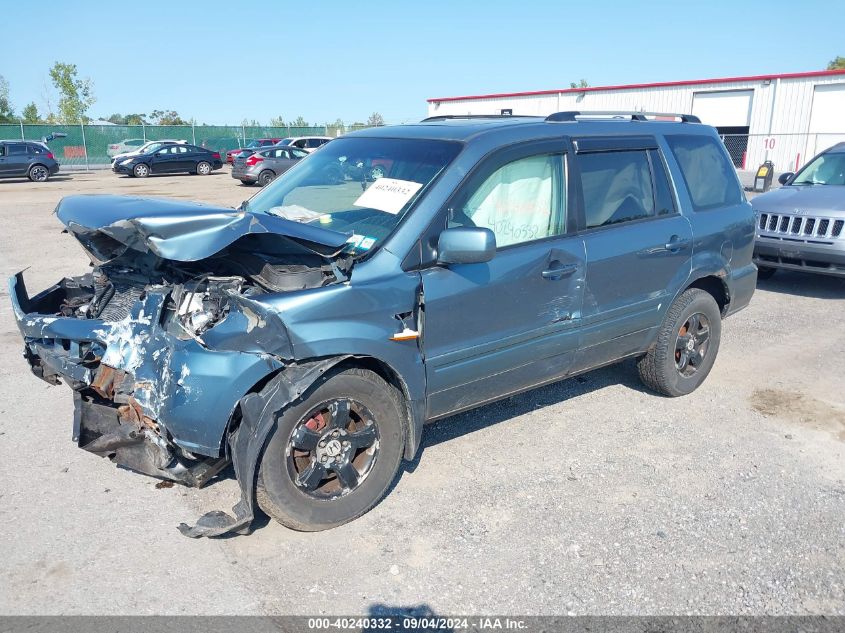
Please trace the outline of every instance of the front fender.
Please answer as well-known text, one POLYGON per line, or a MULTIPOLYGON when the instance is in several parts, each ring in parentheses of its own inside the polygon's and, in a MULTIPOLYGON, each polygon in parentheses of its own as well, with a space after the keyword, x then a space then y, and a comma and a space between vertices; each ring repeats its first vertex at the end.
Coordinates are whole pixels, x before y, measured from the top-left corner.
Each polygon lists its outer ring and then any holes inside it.
POLYGON ((347 358, 342 356, 292 365, 276 375, 260 393, 248 393, 240 402, 242 417, 241 424, 230 438, 230 443, 233 465, 241 491, 241 498, 233 508, 233 516, 221 511, 212 511, 202 516, 193 527, 183 523, 177 527, 183 535, 193 538, 219 536, 233 532, 245 534, 250 532, 255 512, 255 484, 259 460, 268 436, 277 421, 272 413, 281 410, 302 395, 320 375, 347 358))

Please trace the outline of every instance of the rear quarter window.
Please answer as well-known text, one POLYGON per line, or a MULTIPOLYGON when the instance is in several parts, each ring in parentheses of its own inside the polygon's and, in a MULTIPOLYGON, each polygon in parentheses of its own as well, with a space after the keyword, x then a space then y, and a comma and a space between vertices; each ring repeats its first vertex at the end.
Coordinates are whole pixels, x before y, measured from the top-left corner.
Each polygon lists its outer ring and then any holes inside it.
POLYGON ((701 135, 673 135, 665 137, 679 165, 695 211, 706 211, 740 204, 745 199, 734 168, 723 145, 713 137, 701 135))

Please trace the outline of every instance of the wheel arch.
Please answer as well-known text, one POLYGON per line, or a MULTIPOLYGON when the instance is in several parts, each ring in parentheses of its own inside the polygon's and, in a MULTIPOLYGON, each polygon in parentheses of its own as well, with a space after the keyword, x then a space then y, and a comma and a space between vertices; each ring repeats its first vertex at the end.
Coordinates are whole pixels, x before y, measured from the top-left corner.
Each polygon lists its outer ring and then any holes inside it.
POLYGON ((694 280, 685 287, 680 294, 691 288, 697 288, 709 293, 717 303, 719 307, 721 315, 724 317, 727 313, 730 303, 731 296, 729 288, 723 277, 715 275, 705 275, 694 280))
POLYGON ((352 356, 342 361, 338 365, 343 368, 349 368, 354 367, 371 370, 399 391, 405 410, 405 418, 403 422, 405 433, 403 450, 405 459, 412 459, 419 446, 423 422, 422 417, 415 415, 412 397, 407 383, 399 372, 384 360, 371 356, 352 356))
MULTIPOLYGON (((330 368, 340 370, 352 368, 370 369, 398 391, 405 407, 405 418, 402 423, 405 433, 403 450, 405 459, 412 459, 420 444, 424 419, 421 413, 417 411, 407 383, 398 371, 386 361, 372 356, 347 356, 337 358, 337 362, 330 368)), ((220 439, 220 454, 229 456, 229 437, 239 426, 242 416, 241 403, 248 394, 259 394, 272 380, 285 370, 284 366, 268 372, 242 395, 232 412, 220 439)))

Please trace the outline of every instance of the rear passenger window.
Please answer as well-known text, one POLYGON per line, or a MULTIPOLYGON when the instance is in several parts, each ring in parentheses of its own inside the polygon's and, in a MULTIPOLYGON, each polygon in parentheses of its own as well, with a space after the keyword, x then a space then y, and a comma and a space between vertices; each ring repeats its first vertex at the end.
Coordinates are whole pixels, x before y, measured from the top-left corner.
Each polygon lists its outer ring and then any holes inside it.
MULTIPOLYGON (((660 205, 655 205, 655 190, 649 150, 633 150, 587 153, 578 153, 578 163, 580 168, 586 223, 586 228, 594 228, 651 217, 674 212, 673 204, 667 206, 665 192, 660 205)), ((665 191, 669 190, 663 174, 665 191)))
POLYGON ((11 143, 7 146, 8 148, 8 152, 10 155, 27 154, 27 145, 20 143, 11 143))
POLYGON ((687 135, 667 135, 666 139, 680 167, 695 210, 702 211, 735 205, 743 202, 743 194, 733 166, 723 145, 711 136, 687 135))

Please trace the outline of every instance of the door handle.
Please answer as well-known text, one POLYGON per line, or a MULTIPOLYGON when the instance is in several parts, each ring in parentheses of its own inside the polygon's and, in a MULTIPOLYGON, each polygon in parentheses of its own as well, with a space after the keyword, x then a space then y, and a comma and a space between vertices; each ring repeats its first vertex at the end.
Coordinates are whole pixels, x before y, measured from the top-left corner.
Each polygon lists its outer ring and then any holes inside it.
POLYGON ((677 235, 673 235, 670 239, 665 245, 666 249, 671 252, 676 252, 690 245, 691 240, 686 238, 682 239, 677 235))
POLYGON ((542 278, 549 280, 558 280, 571 275, 578 269, 578 264, 567 264, 565 265, 561 265, 557 267, 551 268, 542 272, 542 278))

